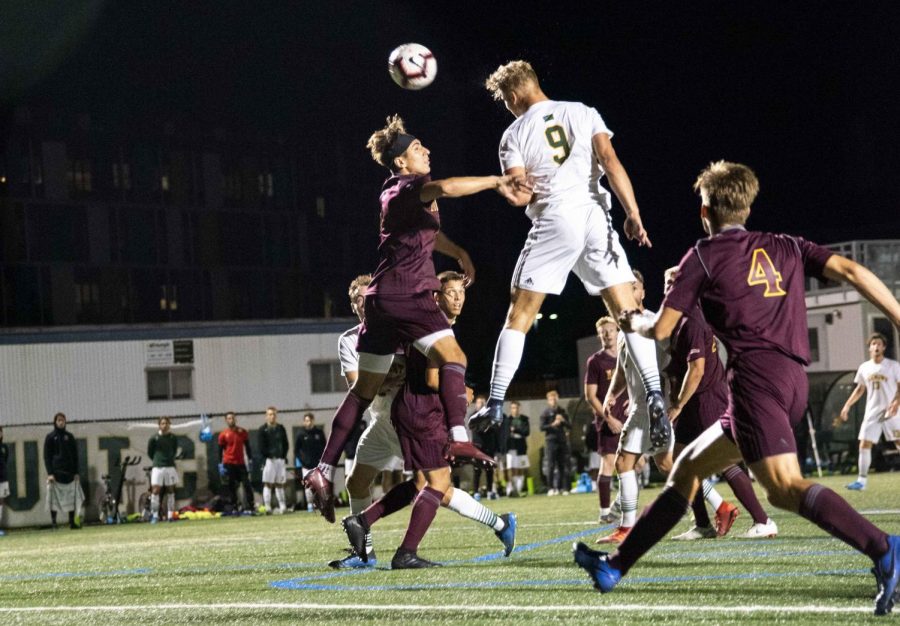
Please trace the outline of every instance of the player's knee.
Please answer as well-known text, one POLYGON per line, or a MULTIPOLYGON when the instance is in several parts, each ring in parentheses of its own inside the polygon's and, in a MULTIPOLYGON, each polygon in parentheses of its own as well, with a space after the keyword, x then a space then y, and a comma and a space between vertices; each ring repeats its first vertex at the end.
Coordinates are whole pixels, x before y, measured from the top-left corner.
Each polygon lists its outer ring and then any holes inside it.
POLYGON ((350 495, 356 498, 360 498, 368 496, 369 486, 363 478, 355 473, 351 473, 347 480, 346 485, 348 491, 350 495))
POLYGON ((794 480, 790 481, 780 481, 766 488, 766 493, 769 503, 778 508, 794 512, 798 511, 804 494, 809 485, 808 481, 800 480, 794 480))

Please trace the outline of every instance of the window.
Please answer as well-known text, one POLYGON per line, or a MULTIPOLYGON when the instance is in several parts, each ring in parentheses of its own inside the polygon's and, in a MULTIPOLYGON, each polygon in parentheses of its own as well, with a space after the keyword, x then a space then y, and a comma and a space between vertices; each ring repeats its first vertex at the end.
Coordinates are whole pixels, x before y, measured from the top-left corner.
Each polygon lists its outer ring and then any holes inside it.
POLYGON ((258 175, 258 190, 260 196, 270 198, 274 196, 273 185, 273 177, 271 173, 262 173, 258 175))
POLYGON ((319 195, 316 199, 316 213, 319 218, 325 218, 325 198, 319 195))
POLYGON ((131 188, 130 166, 126 163, 113 163, 113 184, 114 188, 129 191, 131 188))
POLYGON ((193 368, 187 367, 172 367, 170 368, 156 368, 146 370, 147 376, 147 396, 149 401, 192 399, 192 376, 193 368))
POLYGON ((811 363, 815 363, 820 361, 819 339, 818 330, 817 328, 808 328, 808 337, 811 357, 810 358, 811 363))
POLYGON ((100 304, 99 287, 98 283, 88 282, 75 283, 75 309, 76 315, 79 321, 90 321, 90 317, 98 313, 100 304))
POLYGON ((69 162, 69 169, 67 173, 68 182, 71 190, 79 192, 92 192, 92 170, 90 160, 74 159, 69 162))
POLYGON ((329 393, 346 391, 346 383, 341 373, 339 361, 335 360, 329 361, 310 362, 311 387, 312 393, 329 393))

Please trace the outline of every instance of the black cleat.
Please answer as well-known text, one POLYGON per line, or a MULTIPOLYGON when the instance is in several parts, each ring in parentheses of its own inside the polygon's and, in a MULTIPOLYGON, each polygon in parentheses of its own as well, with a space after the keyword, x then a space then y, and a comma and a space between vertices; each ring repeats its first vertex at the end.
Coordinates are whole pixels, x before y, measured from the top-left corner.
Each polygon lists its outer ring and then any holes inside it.
POLYGON ((362 514, 348 516, 342 519, 342 524, 351 546, 356 554, 364 564, 368 562, 368 555, 366 551, 366 536, 369 531, 369 529, 362 514))
POLYGON ((429 561, 420 557, 414 552, 398 548, 391 562, 391 569, 417 569, 424 568, 441 567, 441 564, 429 561))
POLYGON ((478 411, 469 417, 468 426, 472 431, 484 432, 493 426, 501 426, 503 419, 503 400, 489 399, 485 405, 478 411))
POLYGON ((671 438, 671 424, 668 418, 664 400, 660 391, 653 391, 648 394, 647 399, 648 410, 650 418, 650 440, 651 448, 659 452, 667 450, 669 446, 671 438))

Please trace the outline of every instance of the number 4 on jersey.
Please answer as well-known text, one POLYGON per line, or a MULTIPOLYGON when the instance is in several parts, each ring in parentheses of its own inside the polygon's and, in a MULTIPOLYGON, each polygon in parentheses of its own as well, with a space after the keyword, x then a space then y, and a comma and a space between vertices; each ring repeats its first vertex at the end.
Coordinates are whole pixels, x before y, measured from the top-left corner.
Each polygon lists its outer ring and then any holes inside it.
POLYGON ((779 297, 787 294, 781 287, 782 277, 781 273, 777 271, 769 256, 763 248, 758 248, 753 251, 751 265, 747 280, 748 285, 753 286, 763 284, 766 288, 763 297, 779 297))

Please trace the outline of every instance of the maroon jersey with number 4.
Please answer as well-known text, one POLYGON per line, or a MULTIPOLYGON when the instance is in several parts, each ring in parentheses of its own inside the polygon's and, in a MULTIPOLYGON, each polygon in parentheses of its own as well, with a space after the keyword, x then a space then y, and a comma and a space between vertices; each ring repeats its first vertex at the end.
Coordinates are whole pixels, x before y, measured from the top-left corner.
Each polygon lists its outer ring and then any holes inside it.
POLYGON ((706 320, 726 346, 730 361, 750 350, 774 350, 806 365, 810 358, 805 301, 804 276, 823 278, 824 265, 834 252, 799 237, 746 230, 737 226, 697 242, 681 261, 675 282, 662 305, 688 314, 699 303, 706 320))
POLYGON ((393 295, 409 295, 425 291, 440 291, 440 282, 436 277, 432 256, 436 235, 440 228, 440 221, 437 202, 421 202, 420 192, 423 185, 431 180, 430 175, 394 175, 384 182, 380 196, 381 216, 379 255, 380 259, 366 294, 393 295))

